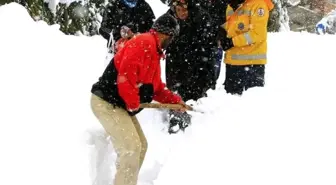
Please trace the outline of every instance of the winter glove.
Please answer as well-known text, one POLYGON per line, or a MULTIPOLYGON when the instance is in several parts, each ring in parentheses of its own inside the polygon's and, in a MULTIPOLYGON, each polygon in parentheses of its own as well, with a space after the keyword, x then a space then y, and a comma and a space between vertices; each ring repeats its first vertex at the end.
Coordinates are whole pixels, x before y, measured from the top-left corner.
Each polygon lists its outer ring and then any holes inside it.
POLYGON ((226 39, 221 39, 221 46, 224 51, 226 51, 232 48, 233 46, 234 48, 233 42, 231 38, 224 38, 226 39))
POLYGON ((232 38, 228 38, 227 36, 227 32, 224 28, 220 26, 219 29, 220 43, 223 50, 226 51, 229 49, 230 49, 235 46, 233 44, 232 38))

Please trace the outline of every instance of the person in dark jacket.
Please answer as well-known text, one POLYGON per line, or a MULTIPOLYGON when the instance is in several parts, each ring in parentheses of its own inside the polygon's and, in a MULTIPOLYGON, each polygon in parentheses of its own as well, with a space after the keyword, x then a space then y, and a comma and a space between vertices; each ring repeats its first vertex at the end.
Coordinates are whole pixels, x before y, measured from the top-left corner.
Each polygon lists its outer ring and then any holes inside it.
MULTIPOLYGON (((155 17, 152 9, 148 3, 144 0, 111 0, 105 9, 102 22, 99 31, 100 35, 104 37, 108 42, 110 39, 110 35, 112 31, 113 40, 110 40, 114 43, 122 37, 121 32, 126 31, 122 27, 127 29, 128 35, 123 36, 123 38, 130 38, 136 33, 143 33, 149 31, 154 21, 155 17)), ((109 44, 108 47, 112 47, 109 44)))
MULTIPOLYGON (((201 8, 207 12, 210 16, 213 23, 212 25, 216 27, 213 29, 219 30, 220 25, 224 24, 226 21, 226 11, 228 4, 228 0, 189 0, 188 2, 189 6, 197 6, 201 8)), ((215 80, 217 81, 218 77, 219 78, 223 54, 224 53, 220 43, 220 39, 219 32, 217 32, 217 43, 218 41, 217 48, 216 56, 215 73, 215 80)), ((166 4, 171 6, 174 1, 172 0, 161 0, 162 3, 166 4)))
POLYGON ((181 111, 185 111, 189 107, 182 101, 181 97, 167 89, 161 79, 160 64, 160 59, 163 55, 163 51, 169 44, 173 37, 177 35, 179 31, 179 27, 175 18, 165 13, 157 19, 151 30, 147 33, 140 34, 126 42, 124 47, 120 49, 107 67, 97 83, 94 84, 91 90, 92 94, 91 105, 93 112, 111 138, 114 147, 118 155, 116 168, 117 168, 114 185, 136 185, 139 171, 144 160, 147 148, 147 141, 139 123, 135 115, 141 111, 140 104, 150 102, 153 100, 163 103, 179 104, 183 107, 181 111))
MULTIPOLYGON (((166 55, 166 75, 167 87, 177 92, 185 100, 196 100, 202 97, 206 96, 206 91, 215 85, 216 82, 215 69, 217 46, 216 38, 217 30, 213 23, 211 18, 208 13, 199 7, 190 5, 185 0, 174 0, 168 13, 176 17, 178 20, 180 27, 180 34, 173 41, 171 45, 167 48, 166 55)), ((172 128, 178 125, 182 130, 190 124, 190 116, 186 113, 181 114, 171 110, 170 115, 170 128, 172 128)), ((169 129, 170 134, 177 132, 171 129, 169 129)))
MULTIPOLYGON (((219 30, 220 26, 226 22, 226 10, 228 6, 229 2, 228 0, 189 0, 189 3, 193 5, 194 6, 198 6, 202 8, 206 11, 207 11, 211 18, 214 26, 216 27, 215 29, 219 30)), ((217 51, 217 56, 215 68, 215 79, 217 80, 220 74, 221 65, 223 56, 223 50, 220 44, 220 40, 219 31, 217 34, 217 40, 218 44, 217 51)))

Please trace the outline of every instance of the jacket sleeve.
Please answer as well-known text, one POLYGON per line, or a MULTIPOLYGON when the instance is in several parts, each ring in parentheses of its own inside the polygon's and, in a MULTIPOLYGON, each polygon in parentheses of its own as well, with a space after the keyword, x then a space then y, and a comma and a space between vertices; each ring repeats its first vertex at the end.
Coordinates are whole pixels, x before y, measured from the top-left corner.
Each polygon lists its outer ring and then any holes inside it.
POLYGON ((156 71, 154 80, 153 85, 158 87, 153 89, 155 89, 153 100, 157 101, 161 103, 169 103, 174 104, 178 103, 182 100, 180 96, 174 93, 168 89, 161 79, 161 72, 160 63, 158 63, 156 69, 157 67, 157 71, 156 71))
POLYGON ((126 48, 125 52, 127 52, 127 56, 123 58, 121 66, 120 66, 117 78, 117 82, 118 90, 119 94, 124 101, 126 105, 127 110, 131 111, 139 108, 140 104, 139 87, 137 86, 138 76, 138 72, 142 63, 143 63, 144 57, 144 51, 141 47, 132 45, 133 46, 127 46, 132 48, 130 49, 126 48))
POLYGON ((168 89, 167 89, 165 84, 161 82, 160 81, 160 86, 158 90, 155 93, 154 91, 154 95, 153 99, 161 103, 167 103, 176 104, 183 100, 181 98, 181 97, 174 93, 168 89))
POLYGON ((228 38, 227 36, 227 32, 221 25, 219 28, 218 37, 220 41, 221 46, 224 51, 228 51, 227 50, 232 48, 234 46, 233 43, 232 38, 228 38))
POLYGON ((99 34, 105 38, 107 40, 109 40, 110 34, 113 30, 113 37, 116 41, 117 40, 120 38, 120 28, 118 17, 117 18, 118 13, 117 9, 116 4, 109 3, 106 7, 104 12, 103 15, 103 19, 101 25, 99 29, 99 34))
POLYGON ((249 31, 236 36, 232 38, 232 39, 234 46, 240 47, 249 45, 261 42, 267 39, 267 24, 269 16, 269 11, 267 6, 266 3, 260 3, 258 4, 252 8, 251 15, 250 29, 249 31))

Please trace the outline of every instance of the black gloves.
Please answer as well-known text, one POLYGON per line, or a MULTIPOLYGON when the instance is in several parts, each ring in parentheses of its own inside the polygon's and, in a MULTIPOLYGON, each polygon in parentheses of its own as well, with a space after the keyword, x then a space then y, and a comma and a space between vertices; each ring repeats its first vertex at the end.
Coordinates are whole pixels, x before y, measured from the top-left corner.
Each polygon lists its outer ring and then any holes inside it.
POLYGON ((231 38, 223 38, 225 39, 221 39, 221 46, 224 51, 225 51, 232 48, 233 46, 234 48, 233 42, 231 38))
POLYGON ((234 47, 232 39, 227 37, 227 33, 225 29, 220 26, 219 29, 219 37, 222 49, 225 51, 233 47, 234 47))

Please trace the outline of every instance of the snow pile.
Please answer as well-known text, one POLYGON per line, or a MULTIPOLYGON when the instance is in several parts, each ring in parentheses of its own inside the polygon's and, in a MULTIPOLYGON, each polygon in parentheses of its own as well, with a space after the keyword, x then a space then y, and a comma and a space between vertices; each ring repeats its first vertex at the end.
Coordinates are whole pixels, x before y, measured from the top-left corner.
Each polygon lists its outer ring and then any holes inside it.
POLYGON ((92 116, 89 104, 91 83, 95 81, 98 76, 92 71, 101 71, 103 66, 100 61, 104 60, 105 50, 105 41, 100 37, 81 37, 67 36, 60 32, 57 27, 49 26, 43 22, 34 22, 23 7, 14 3, 0 7, 0 23, 2 28, 0 32, 0 79, 1 89, 0 124, 1 150, 0 165, 1 173, 0 184, 16 185, 21 184, 56 184, 86 184, 90 181, 88 172, 89 164, 88 147, 86 143, 86 139, 83 134, 90 124, 94 124, 96 120, 92 116))
MULTIPOLYGON (((200 99, 197 103, 204 109, 212 110, 204 114, 193 113, 193 125, 184 132, 176 135, 167 135, 163 112, 158 110, 145 110, 138 116, 149 143, 149 149, 139 179, 139 185, 194 185, 203 184, 220 185, 253 184, 264 185, 275 184, 298 185, 334 185, 336 170, 336 119, 334 115, 335 97, 336 91, 334 87, 335 65, 333 45, 336 41, 336 37, 329 35, 321 36, 304 33, 283 32, 269 34, 269 63, 266 69, 266 87, 251 89, 241 97, 226 95, 220 84, 224 81, 225 67, 222 71, 217 90, 209 92, 209 97, 200 99)), ((104 70, 106 53, 106 41, 99 36, 89 37, 67 36, 60 32, 57 26, 49 26, 43 22, 34 22, 23 7, 13 3, 0 7, 0 82, 1 86, 0 107, 0 144, 1 148, 0 163, 0 184, 13 185, 22 184, 47 185, 92 185, 94 180, 97 185, 110 183, 115 172, 113 162, 115 155, 108 139, 90 109, 90 88, 104 70)))

